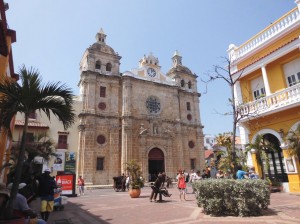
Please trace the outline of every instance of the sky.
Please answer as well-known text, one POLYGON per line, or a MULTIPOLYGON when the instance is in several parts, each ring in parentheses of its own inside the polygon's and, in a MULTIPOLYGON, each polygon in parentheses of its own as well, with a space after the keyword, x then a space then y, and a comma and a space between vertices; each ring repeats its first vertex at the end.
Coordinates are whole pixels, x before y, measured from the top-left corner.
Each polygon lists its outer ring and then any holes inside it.
POLYGON ((182 63, 198 76, 198 92, 201 93, 200 104, 201 123, 204 127, 204 133, 212 135, 232 131, 232 117, 223 115, 229 112, 230 87, 221 79, 207 84, 201 80, 207 80, 208 76, 214 65, 224 65, 222 57, 227 57, 227 49, 230 44, 241 45, 257 33, 292 9, 296 7, 294 0, 84 0, 28 0, 24 1, 16 0, 5 0, 9 5, 9 9, 6 13, 9 28, 15 30, 17 35, 17 42, 13 44, 13 55, 15 71, 16 73, 22 65, 38 69, 44 82, 53 81, 60 81, 73 89, 75 95, 79 94, 78 82, 80 77, 79 64, 85 50, 96 41, 94 36, 102 27, 107 36, 106 43, 122 56, 120 68, 120 73, 137 67, 140 59, 151 52, 159 59, 162 72, 166 73, 172 66, 171 58, 177 49, 182 57, 182 63))

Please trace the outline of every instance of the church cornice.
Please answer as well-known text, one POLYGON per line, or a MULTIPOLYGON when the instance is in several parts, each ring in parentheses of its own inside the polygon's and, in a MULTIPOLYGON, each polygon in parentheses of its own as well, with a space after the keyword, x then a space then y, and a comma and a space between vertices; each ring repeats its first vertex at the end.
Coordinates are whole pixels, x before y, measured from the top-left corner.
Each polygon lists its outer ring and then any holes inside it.
POLYGON ((98 76, 109 79, 113 79, 112 78, 120 80, 121 76, 122 75, 109 75, 105 74, 90 70, 85 70, 87 71, 82 71, 81 74, 81 76, 86 76, 93 75, 97 77, 98 76))
POLYGON ((201 93, 195 92, 190 92, 183 89, 180 89, 179 87, 179 92, 184 94, 185 95, 190 95, 195 96, 196 94, 197 97, 201 97, 201 93))
POLYGON ((150 83, 152 85, 157 86, 161 86, 170 88, 174 89, 178 89, 179 87, 175 85, 170 85, 165 83, 155 82, 151 81, 153 80, 146 80, 133 77, 128 76, 124 77, 122 75, 122 79, 130 79, 134 81, 139 82, 150 83))
POLYGON ((95 117, 105 119, 120 119, 120 116, 114 115, 105 115, 93 112, 93 111, 86 110, 82 110, 79 114, 78 116, 79 118, 91 116, 91 117, 95 117))

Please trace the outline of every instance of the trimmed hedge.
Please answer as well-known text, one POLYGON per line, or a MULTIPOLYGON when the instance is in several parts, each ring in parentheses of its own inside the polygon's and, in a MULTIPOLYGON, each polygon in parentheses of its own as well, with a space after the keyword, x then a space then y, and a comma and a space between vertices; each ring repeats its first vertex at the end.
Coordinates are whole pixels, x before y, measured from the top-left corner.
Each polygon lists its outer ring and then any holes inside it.
POLYGON ((197 202, 198 206, 203 208, 205 214, 208 214, 212 216, 222 216, 226 215, 241 216, 256 216, 261 215, 262 209, 266 209, 270 203, 270 189, 268 181, 257 179, 259 180, 247 179, 242 180, 224 179, 207 179, 194 182, 192 185, 194 189, 197 202))

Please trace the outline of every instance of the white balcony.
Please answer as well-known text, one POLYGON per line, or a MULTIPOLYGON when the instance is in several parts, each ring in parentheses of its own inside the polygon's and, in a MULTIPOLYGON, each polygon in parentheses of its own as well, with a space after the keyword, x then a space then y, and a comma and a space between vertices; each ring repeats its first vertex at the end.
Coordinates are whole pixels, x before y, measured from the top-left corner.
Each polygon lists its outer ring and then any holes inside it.
POLYGON ((237 59, 245 55, 249 52, 257 48, 266 42, 283 32, 286 31, 295 24, 300 20, 300 16, 298 8, 295 8, 273 23, 267 27, 259 33, 246 42, 236 49, 234 51, 234 58, 237 59))
POLYGON ((246 119, 250 119, 264 114, 264 115, 277 112, 300 104, 300 83, 296 85, 294 85, 281 91, 279 91, 269 96, 263 97, 257 100, 241 105, 238 106, 239 114, 243 119, 242 120, 246 119))

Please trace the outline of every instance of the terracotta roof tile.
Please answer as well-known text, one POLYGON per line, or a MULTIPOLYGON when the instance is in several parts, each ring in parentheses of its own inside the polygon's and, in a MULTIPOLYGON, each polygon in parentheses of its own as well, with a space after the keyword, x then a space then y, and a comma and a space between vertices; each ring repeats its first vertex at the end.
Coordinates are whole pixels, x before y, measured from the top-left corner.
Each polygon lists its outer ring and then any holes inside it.
MULTIPOLYGON (((28 123, 28 127, 44 128, 48 128, 50 127, 46 124, 40 123, 42 122, 33 121, 29 121, 28 123)), ((15 122, 15 126, 24 126, 24 121, 20 120, 16 120, 15 122)))
POLYGON ((213 150, 205 150, 205 159, 206 159, 213 156, 214 155, 213 150))

